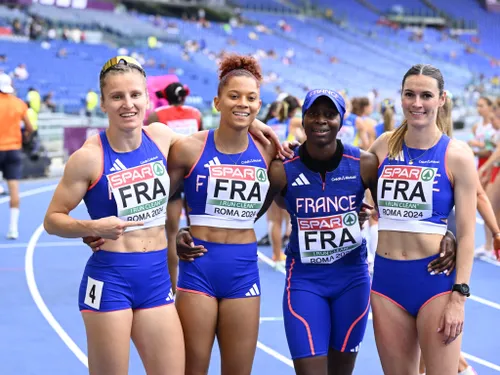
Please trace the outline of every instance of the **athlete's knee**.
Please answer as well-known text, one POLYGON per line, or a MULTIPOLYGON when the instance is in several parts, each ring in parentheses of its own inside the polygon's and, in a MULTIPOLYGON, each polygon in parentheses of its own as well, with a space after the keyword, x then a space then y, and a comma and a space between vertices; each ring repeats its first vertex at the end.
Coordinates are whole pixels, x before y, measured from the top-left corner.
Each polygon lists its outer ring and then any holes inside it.
POLYGON ((353 351, 346 352, 342 352, 331 348, 328 354, 328 375, 351 375, 354 369, 356 359, 358 354, 357 350, 353 351))

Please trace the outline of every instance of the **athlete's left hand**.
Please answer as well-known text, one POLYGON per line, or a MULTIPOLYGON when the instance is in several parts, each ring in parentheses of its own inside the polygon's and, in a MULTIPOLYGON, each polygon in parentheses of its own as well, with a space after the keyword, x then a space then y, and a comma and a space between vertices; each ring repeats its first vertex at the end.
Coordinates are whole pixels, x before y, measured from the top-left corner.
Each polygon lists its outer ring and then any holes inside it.
POLYGON ((276 133, 272 129, 271 127, 258 120, 254 120, 249 128, 249 132, 256 138, 263 143, 268 145, 272 142, 276 148, 277 154, 280 155, 288 155, 289 153, 283 149, 283 148, 276 133))
POLYGON ((500 261, 500 232, 493 235, 493 244, 494 252, 498 261, 500 261))
POLYGON ((433 275, 439 274, 443 272, 449 275, 454 270, 456 263, 456 241, 454 236, 448 232, 443 237, 440 244, 440 252, 439 257, 435 259, 428 264, 428 271, 433 275))
POLYGON ((358 219, 361 230, 362 229, 365 222, 369 220, 369 219, 372 214, 373 206, 370 205, 363 202, 361 208, 360 212, 358 214, 358 219))
POLYGON ((178 233, 176 239, 176 248, 177 254, 180 260, 192 262, 197 258, 202 256, 208 251, 201 245, 195 245, 192 238, 189 228, 181 228, 178 233))
POLYGON ((452 292, 443 312, 437 332, 444 334, 443 343, 447 345, 453 342, 463 331, 464 317, 464 303, 466 297, 461 295, 457 292, 452 292))
POLYGON ((100 247, 101 246, 105 243, 105 239, 104 239, 100 237, 88 236, 82 238, 84 243, 91 247, 92 251, 95 252, 101 250, 100 247))

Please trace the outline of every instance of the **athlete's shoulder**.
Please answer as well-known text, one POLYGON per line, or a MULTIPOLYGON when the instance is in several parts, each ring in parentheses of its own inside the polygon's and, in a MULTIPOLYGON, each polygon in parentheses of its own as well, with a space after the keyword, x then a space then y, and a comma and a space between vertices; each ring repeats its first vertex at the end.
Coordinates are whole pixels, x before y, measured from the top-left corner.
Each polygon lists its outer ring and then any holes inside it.
POLYGON ((454 139, 450 139, 448 149, 449 155, 456 156, 463 155, 466 157, 474 157, 473 152, 469 145, 465 142, 460 140, 454 139))
POLYGON ((82 178, 89 178, 89 176, 93 176, 102 169, 103 162, 103 153, 99 135, 94 135, 87 140, 82 147, 71 154, 65 166, 65 173, 71 172, 70 175, 74 176, 82 173, 82 178))
POLYGON ((350 144, 346 144, 342 143, 343 145, 344 150, 343 151, 343 155, 352 156, 358 158, 360 157, 360 148, 356 146, 354 146, 350 144))

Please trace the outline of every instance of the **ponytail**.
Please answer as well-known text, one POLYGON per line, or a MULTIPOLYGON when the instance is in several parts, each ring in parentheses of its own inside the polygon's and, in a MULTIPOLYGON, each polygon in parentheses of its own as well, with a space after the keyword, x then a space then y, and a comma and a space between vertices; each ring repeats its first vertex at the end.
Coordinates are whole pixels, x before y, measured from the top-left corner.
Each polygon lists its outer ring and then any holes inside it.
POLYGON ((289 109, 289 105, 286 101, 282 101, 278 112, 278 117, 280 122, 282 123, 288 119, 289 109))
POLYGON ((390 159, 395 159, 402 151, 404 137, 406 133, 408 128, 408 124, 406 118, 399 127, 393 131, 389 138, 388 143, 388 155, 390 159))
POLYGON ((383 116, 384 132, 392 131, 394 127, 394 122, 393 124, 394 116, 394 112, 392 108, 393 107, 387 107, 384 111, 383 116))

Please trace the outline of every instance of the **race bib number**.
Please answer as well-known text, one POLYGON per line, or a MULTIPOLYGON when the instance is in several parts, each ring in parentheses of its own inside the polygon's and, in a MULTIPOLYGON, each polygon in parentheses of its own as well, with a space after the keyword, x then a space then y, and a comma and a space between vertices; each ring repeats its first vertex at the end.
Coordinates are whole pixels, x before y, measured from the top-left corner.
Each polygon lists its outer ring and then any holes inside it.
POLYGON ((198 131, 198 122, 194 119, 182 119, 178 120, 172 120, 167 122, 167 126, 173 130, 176 133, 188 136, 198 131))
POLYGON ((122 219, 128 221, 141 221, 148 222, 166 214, 166 204, 168 199, 169 185, 169 178, 165 167, 162 160, 149 163, 108 175, 109 185, 116 202, 118 211, 118 216, 122 219))
POLYGON ((330 264, 340 259, 359 246, 362 242, 362 238, 357 215, 354 211, 348 213, 316 218, 298 218, 298 233, 301 259, 302 263, 317 264, 330 264))
POLYGON ((214 216, 224 217, 230 219, 243 220, 254 219, 261 208, 269 187, 269 183, 266 169, 253 166, 225 165, 215 165, 209 167, 209 173, 205 213, 214 216))
POLYGON ((86 291, 84 303, 89 306, 99 311, 102 296, 102 292, 104 284, 104 282, 94 279, 88 276, 87 282, 87 286, 86 291))
POLYGON ((437 168, 422 167, 416 166, 391 166, 385 165, 378 182, 378 203, 380 216, 398 220, 417 220, 426 219, 432 217, 433 203, 433 189, 437 172, 437 168))

